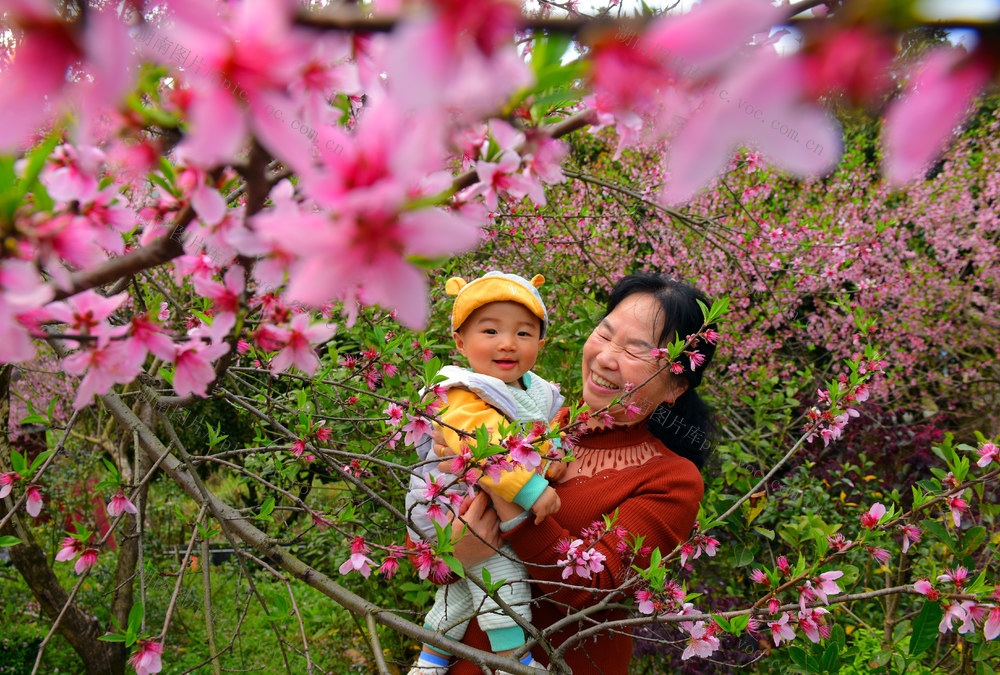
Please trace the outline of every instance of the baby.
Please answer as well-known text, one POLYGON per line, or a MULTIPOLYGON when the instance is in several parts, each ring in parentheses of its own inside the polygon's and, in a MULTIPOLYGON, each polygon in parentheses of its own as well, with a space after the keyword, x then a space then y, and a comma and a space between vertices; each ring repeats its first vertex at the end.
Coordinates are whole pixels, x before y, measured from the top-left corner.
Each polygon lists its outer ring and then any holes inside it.
MULTIPOLYGON (((472 433, 483 424, 491 431, 491 445, 501 440, 496 433, 501 424, 521 423, 523 435, 538 421, 548 427, 564 401, 557 387, 531 372, 543 341, 547 320, 546 309, 536 288, 545 282, 540 274, 529 281, 517 275, 492 271, 468 284, 461 278, 448 279, 446 293, 456 296, 452 316, 453 337, 460 353, 468 360, 471 370, 448 365, 438 372, 447 379, 439 384, 447 390, 447 408, 440 418, 447 426, 440 428, 450 448, 459 448, 463 440, 453 428, 472 433)), ((441 586, 424 623, 431 630, 445 629, 447 637, 461 642, 474 610, 481 609, 478 620, 495 653, 507 655, 525 644, 525 632, 470 580, 441 586)), ((484 475, 478 482, 497 496, 533 512, 539 521, 559 509, 559 497, 541 474, 521 468, 502 473, 497 482, 484 475)), ((526 621, 531 622, 530 594, 526 570, 507 543, 495 555, 467 571, 481 580, 486 568, 493 582, 507 581, 496 593, 526 621)), ((440 521, 441 507, 429 502, 427 476, 442 486, 455 482, 455 476, 441 473, 433 461, 420 467, 421 475, 411 476, 406 505, 413 527, 409 528, 411 540, 433 540, 435 532, 430 508, 440 521)), ((447 672, 451 655, 425 644, 417 663, 408 675, 440 675, 447 672)), ((417 447, 422 460, 434 460, 433 444, 428 438, 417 447)), ((556 481, 566 465, 555 461, 548 468, 548 476, 556 481)), ((541 668, 529 652, 521 662, 541 668)), ((535 446, 543 454, 549 448, 535 446)))

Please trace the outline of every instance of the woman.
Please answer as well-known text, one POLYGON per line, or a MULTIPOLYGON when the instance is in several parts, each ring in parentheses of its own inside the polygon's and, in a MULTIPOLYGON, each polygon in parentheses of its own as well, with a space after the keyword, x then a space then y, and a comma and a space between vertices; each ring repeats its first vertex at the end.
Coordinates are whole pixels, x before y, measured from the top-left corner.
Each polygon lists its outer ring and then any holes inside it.
MULTIPOLYGON (((665 347, 677 336, 684 338, 702 330, 703 317, 697 301, 709 304, 702 294, 684 283, 653 275, 631 275, 621 280, 611 292, 607 313, 583 347, 583 400, 596 412, 624 395, 627 384, 637 386, 656 375, 627 400, 639 409, 612 406, 613 428, 605 429, 593 422, 574 442, 574 461, 556 486, 562 505, 558 513, 537 524, 515 505, 494 499, 495 511, 485 507, 482 494, 462 518, 473 532, 456 543, 455 555, 467 567, 489 556, 502 540, 511 543, 534 581, 534 597, 539 600, 532 624, 542 630, 566 615, 594 604, 625 581, 633 563, 648 566, 648 555, 633 560, 631 550, 614 531, 605 533, 593 548, 604 555, 604 569, 587 579, 575 574, 563 580, 558 543, 578 538, 586 527, 617 511, 617 525, 632 536, 644 536, 644 545, 667 554, 692 531, 704 489, 699 471, 710 428, 708 408, 694 390, 714 352, 714 345, 702 338, 690 350, 704 358, 694 371, 689 356, 682 357, 683 372, 675 376, 650 354, 654 347, 665 347), (675 445, 683 449, 683 456, 668 447, 675 445), (653 414, 660 404, 667 406, 653 414)), ((605 631, 569 646, 563 657, 574 673, 626 674, 633 643, 627 635, 605 631)), ((623 611, 605 611, 565 626, 548 639, 555 646, 596 623, 624 618, 623 611)), ((489 651, 489 642, 473 621, 465 637, 465 644, 489 651)), ((454 675, 480 673, 478 666, 461 660, 450 669, 454 675)), ((628 588, 612 601, 626 600, 633 594, 628 588)), ((549 661, 540 648, 533 649, 540 661, 549 661)))

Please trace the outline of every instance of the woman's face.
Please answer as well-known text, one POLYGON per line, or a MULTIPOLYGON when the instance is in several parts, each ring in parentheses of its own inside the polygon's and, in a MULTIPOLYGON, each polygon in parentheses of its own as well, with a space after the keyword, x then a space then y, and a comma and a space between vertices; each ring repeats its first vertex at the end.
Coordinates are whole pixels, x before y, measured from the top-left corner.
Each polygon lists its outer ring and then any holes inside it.
MULTIPOLYGON (((608 405, 616 398, 624 398, 626 383, 637 387, 660 369, 667 362, 650 357, 663 323, 660 305, 651 294, 636 293, 623 300, 593 331, 584 345, 582 366, 583 382, 583 400, 595 411, 608 405)), ((608 411, 619 424, 635 423, 647 417, 657 405, 665 401, 673 401, 687 389, 687 382, 665 370, 631 396, 624 405, 636 404, 639 412, 630 416, 625 407, 618 403, 608 411)))

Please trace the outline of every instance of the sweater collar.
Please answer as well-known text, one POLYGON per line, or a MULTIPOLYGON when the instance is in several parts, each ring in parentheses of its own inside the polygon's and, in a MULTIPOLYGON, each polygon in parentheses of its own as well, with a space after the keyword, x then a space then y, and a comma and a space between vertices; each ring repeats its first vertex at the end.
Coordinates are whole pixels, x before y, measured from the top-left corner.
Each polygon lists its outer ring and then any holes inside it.
POLYGON ((595 430, 579 434, 579 442, 583 445, 594 448, 617 448, 632 445, 639 445, 646 442, 656 442, 656 438, 648 429, 645 421, 641 421, 631 425, 615 425, 607 429, 595 430))

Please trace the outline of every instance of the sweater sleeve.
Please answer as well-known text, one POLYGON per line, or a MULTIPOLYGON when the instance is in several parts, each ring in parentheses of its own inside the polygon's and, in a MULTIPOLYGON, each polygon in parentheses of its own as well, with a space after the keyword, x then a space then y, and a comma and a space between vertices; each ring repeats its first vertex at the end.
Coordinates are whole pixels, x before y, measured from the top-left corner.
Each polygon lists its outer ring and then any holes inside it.
MULTIPOLYGON (((550 516, 538 525, 530 518, 502 537, 511 544, 533 579, 539 582, 541 590, 564 611, 580 609, 595 602, 594 594, 619 588, 633 564, 646 565, 649 559, 633 560, 631 545, 619 550, 620 539, 613 532, 606 533, 593 547, 605 556, 604 569, 586 579, 574 573, 564 580, 562 575, 564 567, 557 563, 562 556, 555 547, 562 540, 577 537, 558 522, 557 517, 550 516), (575 587, 556 585, 550 582, 571 584, 575 587)), ((675 461, 662 463, 656 474, 651 476, 629 493, 619 505, 616 525, 624 528, 633 536, 644 536, 644 546, 658 547, 664 556, 688 536, 694 524, 704 489, 701 475, 690 461, 677 457, 675 461)))
MULTIPOLYGON (((448 408, 440 418, 449 425, 473 434, 477 428, 484 425, 489 429, 491 445, 498 445, 502 438, 498 433, 501 424, 509 424, 509 420, 501 413, 470 391, 456 388, 448 391, 448 408)), ((480 483, 492 490, 503 499, 513 503, 516 497, 520 497, 519 504, 524 508, 529 508, 547 484, 539 486, 539 480, 544 481, 533 472, 520 468, 504 472, 496 483, 486 476, 480 477, 480 483), (521 495, 519 493, 531 482, 530 490, 521 495), (528 505, 524 505, 529 496, 533 496, 528 505)), ((460 447, 463 439, 454 429, 442 426, 442 432, 449 446, 456 449, 460 447)))

